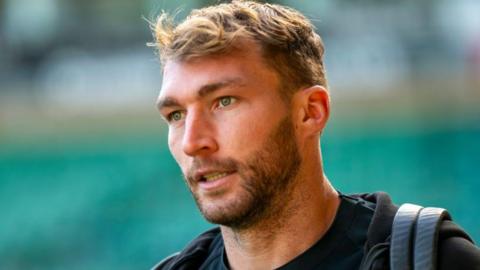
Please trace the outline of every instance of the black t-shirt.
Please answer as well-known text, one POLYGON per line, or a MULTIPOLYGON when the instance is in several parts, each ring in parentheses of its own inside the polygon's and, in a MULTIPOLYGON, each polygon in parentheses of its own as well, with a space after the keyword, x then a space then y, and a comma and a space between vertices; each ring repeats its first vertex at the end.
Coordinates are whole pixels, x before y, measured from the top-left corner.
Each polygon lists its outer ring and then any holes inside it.
MULTIPOLYGON (((284 270, 293 269, 358 269, 365 256, 364 252, 368 249, 369 255, 373 250, 378 256, 370 257, 375 259, 370 269, 382 270, 389 269, 389 241, 392 223, 398 207, 393 204, 388 194, 381 192, 369 194, 360 194, 349 196, 340 194, 341 202, 334 221, 331 227, 324 236, 306 251, 278 269, 284 270), (381 254, 377 254, 378 250, 374 247, 381 247, 381 254)), ((193 269, 210 270, 223 270, 228 269, 228 259, 225 254, 223 241, 220 230, 217 226, 203 233, 193 240, 181 251, 166 258, 151 269, 156 270, 189 270, 193 269)), ((480 251, 466 233, 452 221, 444 220, 440 225, 438 237, 438 252, 433 256, 437 256, 438 270, 457 269, 480 270, 480 251)))
MULTIPOLYGON (((341 202, 334 221, 332 225, 324 236, 311 247, 303 253, 298 256, 278 269, 280 270, 313 269, 333 269, 337 270, 346 269, 358 269, 363 256, 364 250, 363 250, 367 235, 367 230, 373 215, 375 206, 371 203, 360 198, 355 198, 340 194, 341 202)), ((208 256, 200 268, 200 270, 225 270, 229 269, 222 236, 219 232, 211 244, 208 256)))

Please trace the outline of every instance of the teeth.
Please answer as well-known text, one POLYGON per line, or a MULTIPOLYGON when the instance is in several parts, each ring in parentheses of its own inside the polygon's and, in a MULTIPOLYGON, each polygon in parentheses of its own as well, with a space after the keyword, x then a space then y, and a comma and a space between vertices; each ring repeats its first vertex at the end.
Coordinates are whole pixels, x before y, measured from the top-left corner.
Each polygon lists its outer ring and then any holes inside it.
POLYGON ((228 174, 224 172, 225 173, 215 172, 217 173, 213 173, 205 175, 203 177, 207 182, 214 181, 220 178, 227 176, 228 174))

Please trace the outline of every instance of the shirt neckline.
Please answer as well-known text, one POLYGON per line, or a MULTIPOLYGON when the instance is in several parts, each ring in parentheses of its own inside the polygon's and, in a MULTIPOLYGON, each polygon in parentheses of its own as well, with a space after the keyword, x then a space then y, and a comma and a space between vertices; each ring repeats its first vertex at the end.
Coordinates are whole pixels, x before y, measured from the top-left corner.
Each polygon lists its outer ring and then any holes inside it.
MULTIPOLYGON (((339 193, 341 201, 333 222, 331 226, 323 236, 318 241, 305 251, 293 259, 275 270, 289 270, 304 269, 305 265, 318 265, 339 245, 349 238, 347 233, 352 225, 355 221, 355 203, 350 202, 347 197, 339 193)), ((222 270, 228 270, 228 260, 226 254, 225 247, 222 248, 221 258, 222 270)))

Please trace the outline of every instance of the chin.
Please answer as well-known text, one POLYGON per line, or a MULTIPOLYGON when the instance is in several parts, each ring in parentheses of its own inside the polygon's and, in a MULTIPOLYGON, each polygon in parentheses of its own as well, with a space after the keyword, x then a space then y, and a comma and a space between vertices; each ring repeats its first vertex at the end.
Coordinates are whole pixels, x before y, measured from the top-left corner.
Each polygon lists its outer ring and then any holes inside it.
POLYGON ((211 223, 231 227, 244 227, 244 223, 250 223, 249 218, 252 212, 254 212, 255 206, 251 197, 246 194, 236 194, 242 196, 235 196, 232 198, 226 198, 210 199, 200 198, 200 200, 196 199, 197 205, 206 220, 211 223))

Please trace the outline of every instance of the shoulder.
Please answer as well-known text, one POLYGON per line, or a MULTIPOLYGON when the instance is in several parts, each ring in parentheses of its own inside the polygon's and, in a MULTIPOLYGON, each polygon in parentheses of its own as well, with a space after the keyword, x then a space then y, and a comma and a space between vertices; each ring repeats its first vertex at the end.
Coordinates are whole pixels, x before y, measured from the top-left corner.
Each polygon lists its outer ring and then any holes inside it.
POLYGON ((170 269, 172 268, 172 264, 178 256, 180 253, 179 251, 168 256, 162 260, 153 267, 150 269, 153 270, 170 269))
POLYGON ((446 220, 441 225, 439 234, 438 257, 438 263, 439 269, 480 269, 480 250, 473 242, 463 229, 451 221, 446 220))
POLYGON ((365 248, 368 250, 377 244, 385 242, 390 235, 393 221, 395 215, 399 207, 393 203, 390 197, 387 193, 381 192, 377 192, 375 193, 351 194, 349 196, 365 202, 373 212, 373 216, 370 222, 367 233, 367 241, 365 244, 365 248))
MULTIPOLYGON (((480 249, 474 244, 472 240, 466 232, 451 220, 445 219, 440 224, 437 241, 437 259, 438 269, 476 269, 480 270, 480 249)), ((388 194, 380 192, 378 193, 356 195, 374 204, 375 204, 375 213, 369 228, 368 233, 367 242, 365 246, 366 250, 369 250, 376 245, 389 242, 393 221, 399 207, 394 204, 388 194)))
POLYGON ((205 232, 200 235, 191 241, 184 249, 169 256, 165 258, 154 266, 151 270, 155 270, 194 269, 199 267, 205 260, 208 256, 212 249, 213 243, 216 239, 221 239, 220 229, 216 227, 205 232))

